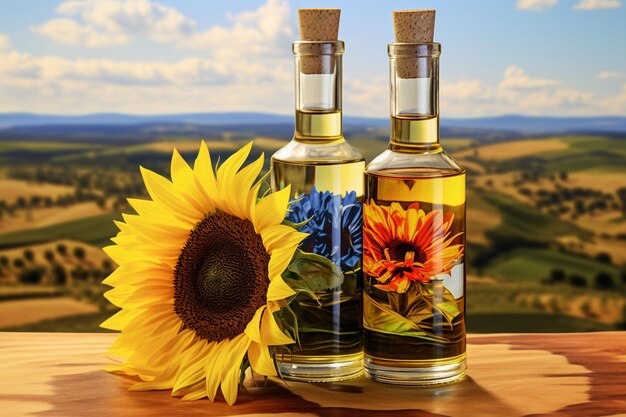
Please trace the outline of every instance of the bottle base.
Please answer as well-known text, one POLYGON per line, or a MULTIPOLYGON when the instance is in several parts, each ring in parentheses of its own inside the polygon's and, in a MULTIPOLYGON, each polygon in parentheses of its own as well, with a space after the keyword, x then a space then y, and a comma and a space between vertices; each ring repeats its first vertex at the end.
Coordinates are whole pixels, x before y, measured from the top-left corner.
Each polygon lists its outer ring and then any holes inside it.
POLYGON ((464 354, 458 356, 444 359, 424 360, 408 361, 410 360, 387 360, 365 355, 364 360, 364 373, 367 378, 374 381, 388 384, 416 386, 427 386, 453 383, 464 379, 466 372, 466 355, 464 354))
POLYGON ((351 379, 359 376, 363 374, 363 353, 348 355, 315 357, 317 356, 300 356, 294 355, 279 361, 278 364, 280 376, 287 380, 302 382, 336 382, 351 379))

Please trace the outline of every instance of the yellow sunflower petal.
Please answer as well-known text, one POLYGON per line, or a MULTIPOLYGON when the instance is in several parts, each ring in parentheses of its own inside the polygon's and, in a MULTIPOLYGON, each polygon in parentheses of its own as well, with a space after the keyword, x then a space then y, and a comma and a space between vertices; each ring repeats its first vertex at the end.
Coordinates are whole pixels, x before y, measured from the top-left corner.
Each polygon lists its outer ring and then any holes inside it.
POLYGON ((218 386, 221 382, 220 374, 222 365, 220 361, 225 358, 224 350, 229 346, 229 340, 222 340, 217 345, 210 359, 205 363, 205 375, 206 381, 205 388, 208 398, 212 401, 214 401, 218 386))
POLYGON ((186 222, 182 221, 167 211, 162 209, 158 204, 151 200, 145 200, 141 199, 129 198, 127 200, 131 207, 143 218, 155 224, 163 224, 169 226, 191 229, 195 223, 193 222, 186 222))
POLYGON ((235 205, 237 213, 232 213, 241 218, 251 218, 252 212, 256 198, 249 199, 244 197, 249 195, 250 191, 264 164, 264 153, 259 158, 239 171, 235 176, 233 187, 236 196, 240 196, 241 197, 235 200, 239 203, 235 205))
POLYGON ((203 218, 204 214, 189 204, 186 200, 178 191, 170 181, 163 177, 141 166, 140 170, 147 190, 153 200, 158 203, 164 208, 169 210, 173 215, 183 221, 189 221, 194 222, 203 218))
POLYGON ((297 248, 298 247, 288 247, 276 249, 272 252, 269 263, 268 268, 268 274, 271 279, 282 274, 289 264, 297 248))
POLYGON ((101 283, 111 286, 126 285, 136 286, 145 284, 161 282, 165 284, 173 282, 173 269, 167 265, 143 261, 126 264, 121 265, 106 278, 101 283))
POLYGON ((239 170, 247 158, 251 150, 252 142, 250 142, 232 155, 217 169, 217 186, 219 195, 222 197, 222 209, 232 215, 239 216, 238 204, 236 204, 238 198, 243 197, 236 194, 234 183, 236 174, 239 170))
POLYGON ((276 376, 276 370, 267 346, 252 341, 248 349, 248 358, 252 368, 257 374, 268 376, 276 376))
POLYGON ((197 343, 195 348, 187 355, 190 357, 188 366, 181 367, 180 372, 172 388, 172 395, 178 395, 182 389, 196 384, 204 379, 205 375, 205 361, 207 357, 216 345, 215 342, 209 344, 205 340, 197 343))
POLYGON ((295 294, 295 292, 284 280, 281 276, 278 276, 273 278, 269 285, 267 293, 267 301, 276 301, 284 299, 289 297, 295 294))
POLYGON ((290 184, 282 190, 270 194, 262 199, 258 202, 255 211, 255 217, 254 222, 257 232, 262 232, 265 228, 282 223, 287 212, 291 190, 290 184))
POLYGON ((190 392, 184 395, 181 399, 183 401, 192 401, 207 397, 206 387, 205 386, 204 382, 196 385, 193 390, 190 390, 190 392))
POLYGON ((217 181, 214 173, 209 150, 204 140, 202 140, 200 148, 197 158, 196 158, 193 169, 196 182, 203 190, 206 195, 214 202, 217 198, 218 195, 217 190, 217 181))
POLYGON ((295 341, 288 336, 281 330, 276 321, 270 308, 267 308, 264 313, 261 320, 261 342, 266 345, 282 345, 295 343, 295 341))
POLYGON ((308 236, 308 234, 300 232, 289 226, 279 224, 264 228, 260 233, 267 252, 271 254, 275 249, 289 247, 295 247, 304 239, 308 236))
POLYGON ((259 307, 255 313, 255 314, 248 324, 244 331, 247 336, 253 341, 259 343, 261 342, 260 325, 261 327, 261 318, 267 306, 263 305, 264 306, 259 307))
POLYGON ((244 335, 240 335, 242 336, 240 340, 232 346, 228 360, 224 365, 221 387, 222 394, 229 405, 234 404, 238 391, 238 384, 241 370, 240 369, 240 365, 249 347, 250 339, 244 335))
POLYGON ((177 150, 174 148, 171 164, 171 175, 173 184, 185 197, 187 201, 202 213, 207 213, 214 210, 214 205, 202 187, 198 187, 194 172, 177 150))
POLYGON ((119 311, 115 314, 100 324, 101 329, 102 328, 121 331, 127 326, 129 322, 142 313, 142 310, 123 310, 125 309, 119 311))

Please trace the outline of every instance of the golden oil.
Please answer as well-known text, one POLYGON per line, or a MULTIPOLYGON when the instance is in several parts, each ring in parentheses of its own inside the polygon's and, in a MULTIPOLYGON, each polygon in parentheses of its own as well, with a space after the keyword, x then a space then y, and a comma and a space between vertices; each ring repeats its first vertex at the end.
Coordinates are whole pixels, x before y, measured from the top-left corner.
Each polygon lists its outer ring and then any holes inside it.
POLYGON ((363 232, 364 247, 363 256, 364 283, 363 300, 364 355, 365 376, 376 381, 407 385, 427 385, 454 382, 464 377, 466 368, 465 287, 465 197, 466 175, 464 169, 445 153, 439 143, 438 60, 441 46, 437 43, 391 43, 389 47, 391 84, 391 134, 389 148, 374 159, 366 168, 366 186, 363 208, 364 225, 363 232))
MULTIPOLYGON (((431 278, 428 283, 430 303, 434 306, 451 300, 451 293, 459 313, 449 321, 434 307, 431 316, 417 323, 415 327, 426 329, 424 337, 404 336, 400 333, 391 334, 382 326, 377 326, 376 315, 380 313, 379 309, 370 307, 371 302, 389 307, 389 294, 374 287, 380 282, 373 276, 364 273, 364 345, 368 372, 377 372, 377 380, 389 383, 426 385, 432 383, 449 382, 464 376, 465 358, 465 284, 462 258, 457 260, 453 273, 431 278)), ((465 173, 454 169, 404 168, 368 172, 366 176, 366 188, 367 202, 387 207, 396 202, 406 209, 412 204, 419 203, 420 209, 428 213, 439 211, 453 216, 449 233, 458 237, 453 243, 464 245, 465 215, 465 173)), ((404 292, 400 297, 408 298, 404 292)), ((397 228, 405 226, 398 223, 397 228)))
POLYGON ((287 347, 277 357, 280 375, 287 379, 312 382, 338 381, 362 374, 362 269, 361 265, 362 243, 362 213, 364 158, 343 138, 341 114, 341 56, 343 52, 343 41, 331 42, 294 42, 294 51, 296 62, 296 104, 295 131, 293 140, 272 156, 271 186, 274 191, 291 186, 291 204, 286 220, 309 236, 302 241, 290 267, 282 276, 288 284, 299 290, 289 305, 292 314, 280 318, 281 325, 297 333, 297 343, 287 347), (325 64, 314 67, 315 73, 311 68, 311 62, 325 64))

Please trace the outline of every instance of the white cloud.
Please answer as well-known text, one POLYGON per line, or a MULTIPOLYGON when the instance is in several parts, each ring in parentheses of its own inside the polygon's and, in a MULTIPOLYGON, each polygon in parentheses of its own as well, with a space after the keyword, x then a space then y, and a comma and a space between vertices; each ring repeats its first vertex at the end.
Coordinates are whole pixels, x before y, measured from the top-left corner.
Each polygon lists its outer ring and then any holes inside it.
POLYGON ((40 26, 35 29, 36 31, 56 41, 66 44, 75 46, 98 47, 124 44, 128 42, 128 37, 121 33, 109 33, 100 31, 90 26, 81 25, 73 20, 64 18, 60 18, 51 20, 40 26))
POLYGON ((91 47, 96 47, 125 44, 129 42, 132 37, 145 37, 159 42, 178 41, 194 33, 196 23, 181 14, 176 9, 146 0, 71 0, 63 3, 56 9, 57 13, 66 17, 52 19, 32 29, 56 41, 67 44, 91 47))
MULTIPOLYGON (((476 79, 453 81, 442 80, 440 84, 440 109, 443 117, 476 117, 504 114, 552 115, 587 115, 626 114, 626 88, 620 96, 602 100, 590 93, 566 87, 558 80, 543 78, 530 78, 521 67, 513 65, 505 69, 500 82, 490 83, 476 79)), ((377 117, 385 117, 388 113, 388 82, 386 76, 370 76, 362 78, 352 78, 345 82, 345 114, 349 113, 377 117)))
POLYGON ((173 62, 157 60, 70 59, 56 56, 38 56, 13 50, 0 51, 0 111, 81 112, 116 110, 135 113, 250 110, 284 112, 291 110, 293 100, 292 61, 289 47, 293 33, 289 5, 284 0, 269 0, 258 9, 229 16, 229 25, 211 27, 203 32, 196 32, 194 23, 173 9, 143 0, 119 1, 102 1, 79 0, 64 2, 58 10, 72 23, 64 25, 74 30, 53 31, 57 40, 87 46, 100 46, 127 42, 137 35, 157 41, 167 41, 164 34, 173 34, 174 41, 185 42, 190 46, 208 49, 199 56, 193 56, 173 62))
POLYGON ((116 111, 134 113, 160 113, 204 111, 269 110, 283 113, 292 107, 292 73, 281 68, 273 68, 253 63, 235 70, 230 64, 203 58, 188 58, 173 62, 149 61, 121 61, 105 59, 78 59, 74 60, 51 56, 38 57, 16 51, 0 52, 0 111, 25 111, 62 113, 116 111))
POLYGON ((602 71, 596 75, 596 79, 601 80, 626 78, 626 72, 610 71, 602 71))
POLYGON ((0 50, 8 49, 11 47, 11 43, 9 38, 6 34, 0 33, 0 50))
POLYGON ((61 4, 56 10, 62 17, 52 19, 32 29, 56 41, 74 46, 99 47, 126 44, 137 38, 143 38, 162 43, 172 43, 185 48, 209 49, 217 56, 240 56, 246 54, 277 54, 277 49, 284 50, 285 44, 289 44, 293 35, 289 5, 286 0, 268 0, 256 10, 229 15, 230 26, 215 26, 202 31, 197 29, 197 23, 174 8, 149 0, 70 0, 61 4))
MULTIPOLYGON (((55 20, 68 20, 63 30, 51 30, 57 40, 76 45, 99 46, 125 43, 139 37, 157 42, 171 42, 188 47, 187 52, 190 56, 176 61, 128 59, 124 60, 68 58, 25 53, 10 47, 7 37, 0 34, 0 111, 24 111, 63 113, 116 111, 134 113, 157 113, 248 110, 287 113, 293 109, 293 70, 289 45, 294 36, 289 5, 285 0, 269 0, 257 9, 228 16, 228 24, 198 29, 196 23, 173 8, 145 0, 109 0, 105 1, 77 0, 64 2, 57 10, 62 16, 55 20)), ((441 108, 443 117, 470 117, 509 113, 552 115, 626 114, 626 87, 609 98, 570 88, 558 80, 527 72, 519 66, 512 65, 504 70, 500 80, 487 81, 471 78, 453 81, 441 80, 441 108)), ((345 114, 379 117, 388 116, 388 78, 381 73, 347 77, 344 81, 345 114)), ((626 74, 614 71, 604 71, 597 75, 598 79, 618 79, 626 74)), ((39 27, 40 33, 48 25, 50 21, 39 27)))
POLYGON ((530 11, 537 12, 542 12, 549 9, 553 8, 558 2, 558 0, 518 0, 516 4, 516 8, 520 10, 530 11))
POLYGON ((623 84, 621 93, 617 96, 608 98, 601 100, 601 104, 606 110, 606 114, 613 114, 617 115, 626 113, 626 84, 623 84))
POLYGON ((620 0, 580 0, 580 2, 576 4, 573 8, 575 10, 581 10, 586 11, 591 10, 614 9, 622 7, 620 0))
POLYGON ((345 114, 352 114, 361 116, 382 117, 386 117, 389 113, 388 93, 389 85, 387 76, 368 74, 366 76, 357 78, 353 77, 346 77, 343 82, 344 91, 343 96, 343 105, 345 114))
POLYGON ((525 74, 525 72, 520 68, 514 65, 507 67, 504 74, 504 78, 500 83, 500 88, 507 89, 534 89, 558 85, 560 83, 558 80, 550 79, 546 79, 532 78, 525 74))

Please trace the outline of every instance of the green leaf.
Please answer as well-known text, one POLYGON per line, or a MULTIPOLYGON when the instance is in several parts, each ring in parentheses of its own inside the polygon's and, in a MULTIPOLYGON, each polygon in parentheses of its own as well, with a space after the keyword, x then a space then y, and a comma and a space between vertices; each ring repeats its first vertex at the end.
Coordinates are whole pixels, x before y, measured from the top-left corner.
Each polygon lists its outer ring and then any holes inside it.
POLYGON ((303 282, 309 290, 314 291, 322 291, 329 290, 340 287, 342 285, 344 277, 339 268, 333 262, 322 256, 311 253, 306 253, 298 249, 295 254, 290 264, 287 268, 287 278, 291 279, 294 275, 303 283, 299 283, 298 288, 304 288, 303 282))
POLYGON ((299 223, 292 222, 288 220, 283 220, 282 224, 293 228, 297 230, 306 225, 313 217, 310 218, 299 223))
POLYGON ((288 276, 283 276, 284 281, 297 293, 303 293, 307 295, 313 299, 318 304, 320 304, 319 298, 315 293, 308 285, 306 282, 300 279, 287 277, 288 276))
POLYGON ((423 331, 419 325, 411 320, 402 316, 394 311, 389 307, 376 301, 364 293, 363 304, 364 313, 363 318, 363 327, 369 330, 381 333, 420 338, 440 343, 448 341, 445 338, 423 331))
POLYGON ((442 314, 452 329, 452 320, 460 314, 456 300, 451 292, 444 286, 442 281, 432 281, 429 284, 421 285, 421 290, 424 300, 428 303, 429 307, 437 311, 442 314))

